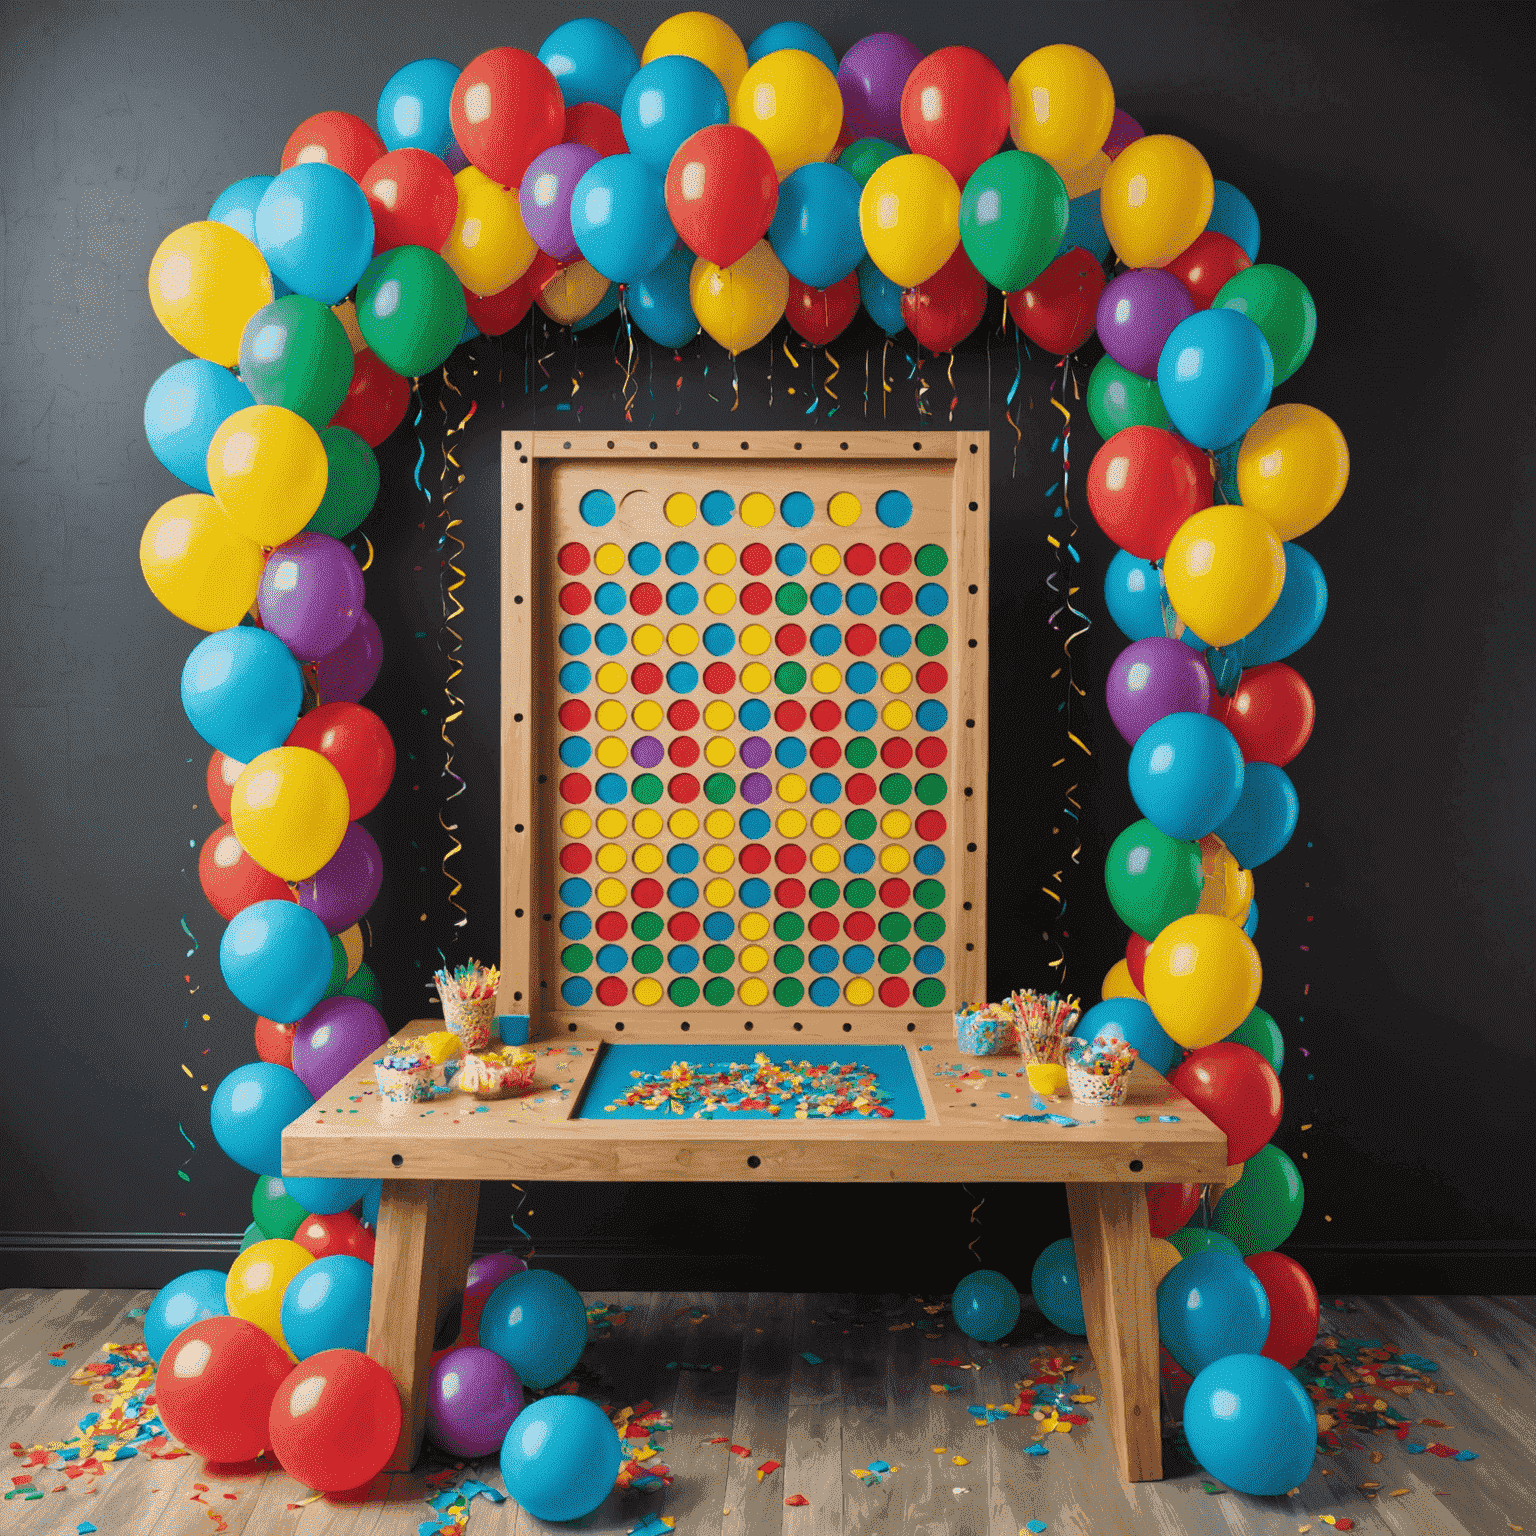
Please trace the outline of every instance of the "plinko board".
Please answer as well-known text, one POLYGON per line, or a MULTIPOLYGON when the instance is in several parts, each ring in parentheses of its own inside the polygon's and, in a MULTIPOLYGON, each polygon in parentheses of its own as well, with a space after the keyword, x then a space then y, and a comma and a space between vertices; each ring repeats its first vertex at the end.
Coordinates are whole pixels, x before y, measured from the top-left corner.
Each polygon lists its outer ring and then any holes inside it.
POLYGON ((981 899, 985 884, 986 454, 967 451, 980 437, 716 440, 669 436, 622 441, 591 434, 533 439, 533 455, 509 437, 504 673, 505 779, 503 974, 526 981, 538 1030, 685 1028, 854 1029, 877 1021, 913 1033, 984 993, 981 899))
POLYGON ((682 1044, 626 1043, 604 1046, 576 1111, 579 1119, 667 1120, 680 1118, 812 1121, 923 1120, 928 1116, 906 1046, 870 1043, 860 1046, 764 1045, 755 1049, 701 1042, 682 1044))

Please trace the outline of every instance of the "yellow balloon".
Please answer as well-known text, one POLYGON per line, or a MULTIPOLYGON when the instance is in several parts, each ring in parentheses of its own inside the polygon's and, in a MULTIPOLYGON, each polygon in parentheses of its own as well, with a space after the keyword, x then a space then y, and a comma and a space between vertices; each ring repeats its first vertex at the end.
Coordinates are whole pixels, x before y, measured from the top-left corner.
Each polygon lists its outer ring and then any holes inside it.
POLYGON ((147 583, 158 601, 177 617, 208 632, 236 626, 254 601, 265 559, 259 546, 241 535, 213 497, 194 492, 171 499, 154 513, 141 535, 140 562, 147 583))
POLYGON ((1193 514, 1178 528, 1164 556, 1164 578, 1168 596, 1180 619, 1210 646, 1228 646, 1252 631, 1274 607, 1284 583, 1285 559, 1281 542, 1268 522, 1249 506, 1218 505, 1193 514))
POLYGON ((522 219, 517 191, 505 189, 473 165, 458 172, 454 178, 458 193, 458 210, 450 236, 442 248, 441 255, 467 290, 481 297, 499 293, 527 272, 538 250, 522 219))
POLYGON ((1101 151, 1113 125, 1114 95, 1110 78, 1095 56, 1071 44, 1052 44, 1034 51, 1019 64, 1008 83, 1011 102, 1010 131, 1015 146, 1047 160, 1062 175, 1084 168, 1101 151))
POLYGON ((247 322, 263 306, 273 301, 272 276, 258 248, 238 231, 222 223, 204 221, 181 226, 162 241, 150 263, 148 286, 153 311, 166 331, 190 353, 230 368, 238 363, 240 338, 247 322))
POLYGON ((1246 921, 1254 894, 1254 878, 1251 871, 1243 869, 1219 837, 1212 833, 1199 840, 1201 850, 1204 881, 1197 911, 1224 916, 1240 926, 1246 921))
POLYGON ((1101 187, 1101 212, 1105 230, 1120 260, 1130 268, 1165 266, 1186 249, 1206 228, 1214 203, 1214 179, 1205 158, 1188 142, 1172 135, 1149 135, 1128 144, 1110 164, 1101 187))
POLYGON ((760 240, 742 259, 724 269, 699 257, 690 275, 690 296, 694 313, 705 330, 734 356, 766 337, 786 309, 789 276, 766 240, 760 240))
POLYGON ((208 480, 222 508, 240 533, 269 549, 288 542, 314 516, 324 498, 330 472, 320 434, 301 416, 278 405, 250 405, 223 419, 208 446, 208 480))
POLYGON ((694 58, 714 73, 725 90, 728 102, 734 100, 741 81, 748 69, 747 52, 738 35, 724 22, 709 13, 693 11, 675 15, 660 24, 648 38, 641 55, 642 66, 660 57, 679 55, 694 58))
POLYGON ((314 1255, 298 1243, 288 1239, 268 1239, 253 1244, 235 1257, 226 1280, 226 1303, 229 1314, 252 1323, 264 1331, 292 1356, 281 1326, 281 1304, 286 1287, 301 1270, 314 1261, 314 1255))
POLYGON ((1228 1164, 1226 1171, 1226 1178, 1225 1189, 1230 1189, 1240 1181, 1245 1167, 1245 1163, 1228 1164))
POLYGON ((1069 200, 1100 191, 1111 162, 1110 157, 1101 150, 1086 166, 1079 170, 1063 173, 1062 178, 1069 200))
POLYGON ((541 308, 553 319, 562 324, 573 324, 594 310, 608 293, 609 281, 585 260, 577 260, 553 272, 535 297, 541 308))
POLYGON ((364 945, 360 925, 356 923, 336 936, 345 950, 347 967, 346 975, 349 980, 356 974, 362 962, 364 951, 364 945))
POLYGON ((1192 1050, 1218 1042, 1233 1032, 1257 1003, 1263 971, 1257 949, 1240 927, 1226 918, 1212 914, 1195 913, 1175 920, 1162 930, 1149 948, 1144 969, 1145 998, 1165 1032, 1178 1044, 1192 1050))
POLYGON ((282 746, 255 756, 238 778, 231 796, 231 822, 241 846, 266 870, 290 882, 308 879, 336 854, 346 831, 350 814, 348 791, 338 770, 321 754, 304 747, 282 746))
POLYGON ((1156 1288, 1176 1264, 1182 1261, 1183 1256, 1175 1246, 1165 1238, 1157 1238, 1150 1241, 1148 1250, 1154 1288, 1156 1288))
POLYGON ((1320 523, 1336 505, 1348 483, 1349 457, 1346 441, 1334 421, 1319 409, 1303 404, 1284 404, 1266 411, 1244 437, 1238 455, 1238 488, 1242 502, 1265 517, 1282 540, 1295 539, 1320 523))
POLYGON ((1140 999, 1144 996, 1136 987, 1130 975, 1127 961, 1123 958, 1115 963, 1105 975, 1101 989, 1101 999, 1106 1000, 1123 997, 1140 999))
POLYGON ((842 123, 843 104, 836 78, 818 58, 799 50, 787 49, 765 55, 747 70, 734 96, 730 122, 748 130, 767 148, 780 180, 803 164, 826 160, 837 142, 842 123))
POLYGON ((936 274, 950 258, 959 243, 959 212, 960 190, 950 172, 936 160, 918 153, 895 156, 874 170, 861 195, 859 212, 861 231, 869 257, 885 276, 902 288, 915 287, 936 274))

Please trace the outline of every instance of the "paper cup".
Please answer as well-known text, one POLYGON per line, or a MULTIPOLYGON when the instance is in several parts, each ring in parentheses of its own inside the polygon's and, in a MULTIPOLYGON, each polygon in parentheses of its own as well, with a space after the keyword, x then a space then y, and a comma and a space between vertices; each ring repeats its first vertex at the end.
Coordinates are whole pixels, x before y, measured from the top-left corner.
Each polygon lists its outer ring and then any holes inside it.
POLYGON ((489 1045, 496 1016, 496 1000, 493 996, 471 1001, 456 999, 444 999, 444 1016, 447 1027, 459 1037, 466 1051, 482 1051, 489 1045))
POLYGON ((1068 1091, 1068 1079, 1066 1067, 1058 1063, 1028 1062, 1026 1072, 1031 1089, 1038 1094, 1063 1097, 1068 1091))
POLYGON ((1115 1105, 1124 1102, 1130 1083, 1130 1075, 1128 1071, 1113 1079, 1092 1073, 1075 1062, 1068 1062, 1065 1071, 1073 1102, 1115 1105))

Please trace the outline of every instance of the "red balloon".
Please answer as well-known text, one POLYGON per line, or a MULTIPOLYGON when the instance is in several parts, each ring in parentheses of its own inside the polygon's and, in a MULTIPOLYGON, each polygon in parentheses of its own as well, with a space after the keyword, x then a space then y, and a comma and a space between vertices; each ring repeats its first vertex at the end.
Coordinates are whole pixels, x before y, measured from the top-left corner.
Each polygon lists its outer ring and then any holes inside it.
POLYGON ((374 448, 379 447, 403 421, 409 404, 411 386, 403 377, 387 367, 370 349, 364 349, 354 355, 352 377, 346 397, 329 424, 347 427, 374 448))
POLYGON ((286 1351, 262 1329, 244 1319, 220 1315, 195 1322, 176 1335, 161 1360, 155 1382, 156 1406, 170 1434, 192 1451, 213 1462, 244 1462, 269 1448, 269 1416, 274 1399, 293 1365, 286 1351))
POLYGON ((1239 272, 1253 265, 1247 254, 1233 239, 1218 232, 1207 230, 1163 269, 1183 282, 1198 309, 1210 308, 1222 286, 1239 272))
POLYGON ((786 317, 791 327, 812 345, 826 345, 842 334, 857 315, 860 303, 860 292, 855 271, 827 289, 811 288, 790 275, 786 317))
POLYGON ((482 333, 489 336, 503 335, 513 329, 527 314, 532 304, 532 294, 527 273, 500 293, 484 297, 472 294, 466 288, 465 295, 469 317, 482 333))
POLYGON ((1311 690, 1300 674, 1283 662, 1271 662, 1244 670, 1234 693, 1221 701, 1216 717, 1229 728, 1241 748, 1245 762, 1265 762, 1283 767, 1297 756, 1309 738, 1315 724, 1316 708, 1311 690))
POLYGON ((478 55, 460 74, 451 95, 450 116, 455 139, 470 162, 506 189, 519 187, 529 163, 545 150, 561 142, 565 132, 565 104, 556 78, 533 54, 511 47, 498 47, 478 55))
POLYGON ((268 1422, 269 1444, 284 1469, 306 1486, 325 1492, 339 1492, 365 1486, 381 1471, 393 1453, 400 1434, 402 1414, 398 1391, 387 1369, 359 1351, 338 1349, 319 1352, 294 1367, 280 1384, 271 1403, 268 1422))
POLYGON ((207 838, 199 854, 198 873, 203 892, 212 906, 227 920, 231 920, 246 907, 263 900, 293 900, 293 894, 282 879, 264 869, 243 849, 232 827, 225 823, 207 838))
POLYGON ((1228 1166, 1245 1162, 1269 1142, 1279 1125, 1283 1107, 1283 1097, 1279 1080, 1269 1062, 1249 1047, 1227 1040, 1193 1051, 1166 1080, 1226 1134, 1228 1166))
POLYGON ((380 802, 392 779, 396 763, 395 747, 386 726, 376 714, 358 703, 336 702, 318 706, 300 719, 285 744, 311 749, 327 759, 340 773, 349 795, 350 819, 357 821, 380 802))
POLYGON ((1213 480, 1208 458, 1203 452, 1169 430, 1137 424, 1114 434, 1097 452, 1087 471, 1087 495, 1092 515, 1110 539, 1136 557, 1151 561, 1162 559, 1175 532, 1192 514, 1212 505, 1213 480))
POLYGON ((258 1016, 255 1025, 255 1046, 260 1059, 292 1069, 292 1054, 295 1025, 280 1023, 258 1016))
POLYGON ((206 774, 206 784, 212 808, 222 821, 227 822, 231 819, 231 800, 234 784, 246 765, 228 757, 216 749, 210 759, 206 774))
POLYGON ((405 245, 418 245, 437 252, 449 238, 457 215, 458 193, 452 176, 442 158, 418 148, 406 147, 386 153, 369 167, 361 180, 373 216, 375 232, 374 253, 405 245))
POLYGON ((583 102, 567 107, 564 126, 564 142, 585 144, 604 157, 629 153, 619 115, 611 109, 595 102, 583 102))
POLYGON ((1146 1190, 1151 1238, 1167 1238, 1188 1222, 1198 1208, 1200 1196, 1200 1185, 1193 1183, 1161 1183, 1148 1185, 1146 1190))
POLYGON ((1151 943, 1132 931, 1128 938, 1125 957, 1129 975, 1138 992, 1144 994, 1144 967, 1147 954, 1151 943))
POLYGON ((1103 268, 1090 252, 1078 247, 1058 256, 1027 288, 1007 295, 1008 310, 1026 337, 1048 351, 1063 356, 1080 348, 1095 331, 1098 300, 1106 284, 1103 268))
MULTIPOLYGON (((915 338, 935 352, 949 352, 974 331, 984 317, 988 292, 988 284, 971 262, 963 247, 958 247, 943 267, 924 283, 904 291, 901 298, 902 315, 915 338)), ((960 48, 943 52, 969 52, 960 48)))
POLYGON ((1010 122, 1010 96, 1007 82, 996 65, 982 53, 965 46, 947 46, 924 58, 910 72, 902 92, 900 110, 902 128, 911 150, 943 163, 962 188, 980 164, 998 152, 1008 138, 1010 122))
POLYGON ((1269 1332, 1261 1353, 1289 1369, 1297 1364, 1316 1341, 1320 1324, 1320 1306, 1318 1292, 1308 1272, 1291 1257, 1274 1251, 1264 1251, 1247 1256, 1243 1261, 1260 1281, 1269 1299, 1271 1319, 1269 1332))
POLYGON ((372 1264, 375 1252, 375 1237, 351 1211, 331 1215, 315 1214, 306 1217, 293 1236, 293 1240, 306 1249, 316 1258, 338 1255, 351 1255, 372 1264))
POLYGON ((665 180, 665 203, 678 234, 694 253, 721 267, 728 267, 746 255, 767 233, 777 207, 779 183, 771 156, 761 141, 745 129, 731 124, 714 124, 699 130, 682 143, 669 164, 665 180))
POLYGON ((385 145, 375 129, 362 119, 350 113, 339 111, 327 111, 310 116, 294 130, 284 147, 279 168, 285 171, 300 163, 325 162, 335 166, 360 183, 368 168, 385 153, 385 145))

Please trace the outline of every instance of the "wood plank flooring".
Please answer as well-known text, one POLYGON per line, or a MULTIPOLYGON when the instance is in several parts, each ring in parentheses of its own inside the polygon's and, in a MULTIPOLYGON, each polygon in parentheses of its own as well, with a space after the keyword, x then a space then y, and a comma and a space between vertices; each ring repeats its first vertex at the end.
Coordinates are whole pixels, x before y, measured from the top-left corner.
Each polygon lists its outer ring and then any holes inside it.
MULTIPOLYGON (((1098 1377, 1085 1341, 1066 1339, 1029 1307, 1007 1346, 978 1345, 908 1296, 648 1293, 588 1297, 630 1308, 624 1322, 590 1344, 581 1369, 585 1391, 616 1407, 648 1400, 674 1420, 661 1438, 674 1481, 663 1492, 616 1491, 596 1514, 566 1529, 620 1536, 655 1514, 673 1518, 680 1536, 1015 1536, 1032 1519, 1046 1522, 1048 1536, 1279 1536, 1304 1530, 1328 1536, 1327 1516, 1351 1519, 1357 1532, 1410 1536, 1499 1536, 1522 1527, 1536 1536, 1536 1298, 1350 1298, 1348 1312, 1324 1311, 1325 1330, 1394 1344, 1440 1364, 1435 1398, 1414 1394, 1409 1411, 1449 1426, 1421 1433, 1478 1454, 1468 1463, 1406 1453, 1389 1437, 1318 1463, 1294 1499, 1205 1493, 1200 1474, 1171 1454, 1162 1484, 1121 1484, 1099 1401, 1086 1408, 1096 1421, 1050 1438, 1048 1456, 1025 1455, 1035 1425, 1023 1418, 976 1426, 965 1405, 1010 1402, 1034 1355, 1078 1353, 1076 1387, 1099 1396, 1098 1377), (868 1487, 849 1474, 877 1459, 898 1469, 868 1487), (756 1469, 769 1459, 783 1464, 759 1481, 756 1469), (975 1370, 928 1363, 932 1359, 966 1361, 975 1370), (932 1393, 934 1382, 957 1382, 954 1393, 932 1393)), ((30 1502, 15 1497, 0 1507, 0 1535, 69 1536, 87 1519, 105 1536, 207 1536, 212 1508, 235 1536, 410 1536, 430 1514, 422 1472, 382 1476, 362 1494, 301 1504, 309 1492, 280 1472, 138 1458, 30 1502)), ((23 1447, 66 1438, 91 1406, 89 1392, 67 1378, 106 1343, 142 1337, 128 1310, 148 1305, 150 1292, 0 1290, 0 1430, 23 1447), (48 1365, 48 1351, 68 1343, 69 1369, 48 1365)), ((472 1536, 527 1536, 561 1529, 477 1498, 469 1514, 472 1536)), ((499 1489, 494 1457, 467 1470, 499 1489)), ((36 1469, 36 1484, 50 1490, 67 1480, 36 1469)))

